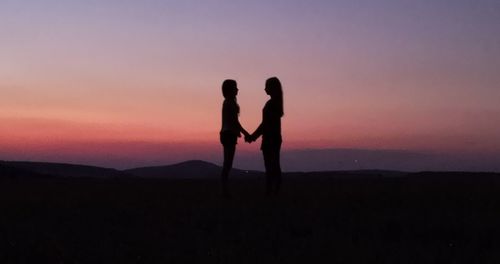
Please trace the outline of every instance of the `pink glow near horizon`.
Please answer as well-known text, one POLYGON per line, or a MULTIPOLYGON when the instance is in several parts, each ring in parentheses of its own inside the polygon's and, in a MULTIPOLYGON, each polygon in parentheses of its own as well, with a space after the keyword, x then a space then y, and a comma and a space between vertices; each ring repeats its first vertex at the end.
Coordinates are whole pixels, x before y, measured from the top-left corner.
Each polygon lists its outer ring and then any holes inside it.
MULTIPOLYGON (((285 148, 350 148, 427 150, 449 152, 500 152, 500 77, 496 72, 500 65, 498 4, 481 2, 471 9, 469 1, 461 0, 449 5, 397 3, 385 0, 375 5, 370 0, 359 6, 346 1, 333 2, 319 1, 305 6, 297 1, 269 4, 263 1, 249 3, 201 4, 188 1, 107 3, 22 3, 8 2, 0 4, 0 16, 6 20, 0 27, 0 34, 5 39, 0 50, 0 123, 0 160, 20 157, 20 153, 35 153, 29 157, 56 157, 58 152, 90 157, 103 150, 98 146, 106 146, 106 154, 146 155, 151 159, 158 158, 156 150, 144 150, 151 144, 170 144, 187 146, 184 153, 219 151, 217 134, 220 127, 221 83, 226 78, 237 79, 240 90, 238 100, 241 107, 240 122, 249 130, 255 129, 261 119, 261 109, 267 98, 263 90, 266 77, 277 76, 283 81, 285 96, 285 115, 283 122, 285 148)), ((242 151, 258 152, 258 145, 240 145, 242 151)))

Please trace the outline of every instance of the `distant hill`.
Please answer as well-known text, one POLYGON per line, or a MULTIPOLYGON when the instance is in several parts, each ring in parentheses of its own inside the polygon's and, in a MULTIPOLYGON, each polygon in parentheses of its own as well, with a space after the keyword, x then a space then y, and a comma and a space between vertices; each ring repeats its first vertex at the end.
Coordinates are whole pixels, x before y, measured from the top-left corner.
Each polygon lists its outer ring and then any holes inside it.
MULTIPOLYGON (((102 179, 119 178, 136 178, 191 179, 219 179, 222 168, 215 164, 200 160, 192 160, 170 165, 135 168, 121 171, 114 169, 91 166, 71 164, 39 162, 11 161, 0 161, 0 179, 17 178, 47 178, 52 177, 75 178, 98 178, 102 179)), ((391 178, 400 178, 405 177, 413 181, 427 179, 433 181, 454 181, 474 177, 483 181, 495 182, 500 181, 499 173, 462 172, 448 172, 444 171, 440 172, 424 172, 410 173, 401 171, 381 170, 338 170, 336 171, 285 172, 283 176, 286 179, 368 179, 391 178)), ((231 178, 240 179, 252 179, 264 176, 264 173, 259 171, 248 171, 232 168, 230 175, 231 178)))
POLYGON ((428 170, 436 167, 434 163, 440 159, 434 155, 423 153, 400 150, 380 150, 358 149, 303 149, 299 150, 291 150, 282 154, 282 165, 290 171, 361 171, 377 169, 382 170, 411 171, 428 170))
MULTIPOLYGON (((122 171, 114 169, 83 165, 58 163, 38 162, 14 161, 0 161, 0 177, 11 178, 31 178, 54 177, 77 178, 119 178, 132 177, 155 178, 195 179, 208 178, 219 178, 222 169, 220 166, 207 162, 199 160, 192 160, 171 165, 136 168, 122 171)), ((262 172, 250 171, 246 171, 233 168, 229 176, 240 178, 262 175, 262 172)))
POLYGON ((0 179, 7 179, 34 178, 43 178, 50 177, 50 176, 43 174, 35 172, 20 168, 13 167, 6 164, 6 162, 0 161, 0 179))
POLYGON ((122 177, 131 176, 126 173, 115 169, 103 168, 91 166, 58 163, 36 162, 12 161, 0 161, 0 172, 14 176, 11 177, 17 177, 25 175, 29 175, 33 177, 47 176, 60 177, 73 177, 106 178, 122 177))
POLYGON ((337 171, 323 171, 301 172, 291 172, 285 173, 286 176, 292 178, 309 178, 313 179, 330 178, 340 179, 344 178, 349 179, 355 178, 359 179, 370 178, 392 178, 403 177, 408 176, 413 174, 411 173, 399 171, 383 170, 339 170, 337 171))
MULTIPOLYGON (((483 171, 500 172, 500 155, 481 154, 439 153, 428 151, 420 151, 381 149, 339 149, 306 149, 284 150, 282 154, 282 166, 288 171, 360 171, 377 169, 381 170, 413 172, 426 171, 466 171, 481 172, 483 171)), ((258 164, 246 164, 243 166, 251 168, 259 165, 258 164)), ((251 160, 259 162, 260 160, 253 156, 251 160)))
MULTIPOLYGON (((220 166, 207 162, 199 160, 189 160, 191 161, 182 162, 177 164, 162 166, 144 167, 125 170, 125 172, 135 176, 143 177, 162 178, 184 178, 188 179, 207 178, 215 178, 219 177, 222 169, 220 166)), ((260 175, 262 174, 261 172, 251 171, 245 171, 233 168, 230 174, 230 177, 244 177, 260 175)))

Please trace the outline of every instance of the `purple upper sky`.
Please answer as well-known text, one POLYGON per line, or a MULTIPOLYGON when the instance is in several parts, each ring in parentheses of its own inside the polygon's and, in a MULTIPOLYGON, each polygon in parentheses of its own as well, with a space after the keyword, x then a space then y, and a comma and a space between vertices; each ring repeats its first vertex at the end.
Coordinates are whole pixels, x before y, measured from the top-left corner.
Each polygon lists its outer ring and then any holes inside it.
MULTIPOLYGON (((0 159, 23 159, 88 163, 117 167, 166 163, 207 153, 211 161, 221 161, 217 133, 220 128, 221 84, 225 78, 237 79, 240 90, 241 122, 250 131, 259 124, 262 106, 268 98, 263 91, 265 78, 277 76, 283 81, 285 97, 285 114, 283 125, 286 149, 323 148, 387 149, 481 157, 500 161, 500 2, 491 0, 419 1, 394 0, 334 1, 126 1, 33 1, 2 0, 0 4, 0 123, 0 159), (170 148, 156 149, 166 145, 182 146, 180 151, 170 148)), ((251 156, 258 153, 258 144, 248 145, 239 143, 239 150, 251 156)))

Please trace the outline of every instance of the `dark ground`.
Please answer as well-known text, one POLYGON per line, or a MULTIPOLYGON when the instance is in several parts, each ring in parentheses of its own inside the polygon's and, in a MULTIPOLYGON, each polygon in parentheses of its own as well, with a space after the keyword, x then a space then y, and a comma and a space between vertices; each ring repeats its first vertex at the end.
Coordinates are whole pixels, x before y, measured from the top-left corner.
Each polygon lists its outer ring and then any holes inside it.
POLYGON ((500 176, 473 174, 422 174, 409 177, 336 178, 323 177, 286 180, 281 196, 271 199, 264 197, 262 179, 232 181, 234 199, 225 202, 219 195, 219 183, 214 180, 152 180, 124 179, 120 180, 76 179, 0 179, 0 263, 500 263, 500 176))

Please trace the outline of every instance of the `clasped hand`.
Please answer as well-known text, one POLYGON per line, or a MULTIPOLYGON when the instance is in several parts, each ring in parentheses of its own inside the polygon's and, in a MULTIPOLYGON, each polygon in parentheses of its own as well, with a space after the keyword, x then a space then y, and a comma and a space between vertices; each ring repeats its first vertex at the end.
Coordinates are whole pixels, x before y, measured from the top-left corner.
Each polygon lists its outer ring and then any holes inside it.
POLYGON ((254 135, 246 134, 244 137, 245 142, 250 143, 254 142, 256 139, 254 135))

